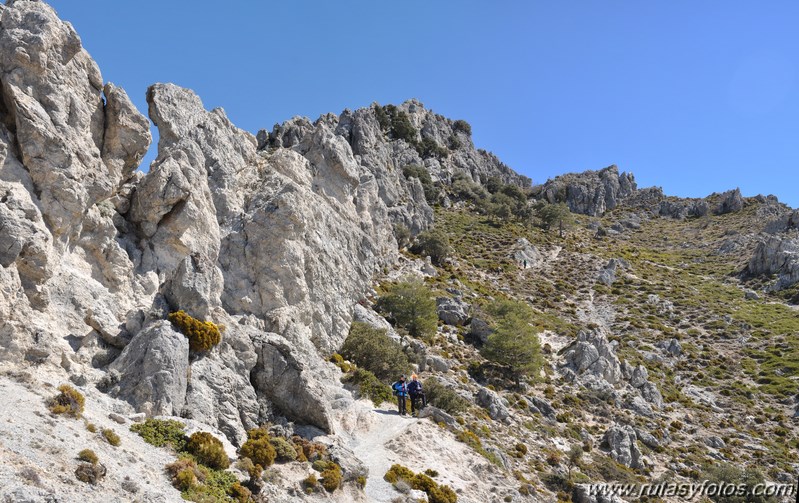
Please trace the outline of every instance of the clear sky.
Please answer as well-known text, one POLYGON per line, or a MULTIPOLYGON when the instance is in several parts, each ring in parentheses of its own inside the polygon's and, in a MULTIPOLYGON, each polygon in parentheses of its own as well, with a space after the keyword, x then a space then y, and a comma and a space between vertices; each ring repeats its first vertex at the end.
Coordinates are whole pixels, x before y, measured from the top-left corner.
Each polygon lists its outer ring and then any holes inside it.
POLYGON ((799 1, 604 0, 536 1, 409 0, 402 2, 366 0, 219 1, 149 0, 50 0, 62 18, 72 22, 106 79, 124 87, 143 112, 146 87, 155 82, 172 82, 196 90, 208 108, 223 107, 235 125, 254 133, 298 114, 316 118, 319 114, 418 98, 435 112, 472 123, 476 146, 495 152, 508 165, 539 183, 564 172, 597 169, 613 164, 636 175, 639 186, 661 185, 667 194, 697 197, 739 186, 745 195, 774 194, 795 208, 799 201, 799 1))

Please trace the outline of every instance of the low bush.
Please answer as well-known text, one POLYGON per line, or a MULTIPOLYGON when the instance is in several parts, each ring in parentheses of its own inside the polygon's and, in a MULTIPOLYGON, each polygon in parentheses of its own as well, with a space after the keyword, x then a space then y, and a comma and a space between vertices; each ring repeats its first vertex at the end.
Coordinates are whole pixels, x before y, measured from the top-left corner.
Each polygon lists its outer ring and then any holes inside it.
POLYGON ((196 432, 190 436, 186 445, 187 452, 193 455, 198 462, 213 469, 219 469, 223 470, 229 467, 230 461, 224 449, 222 442, 207 432, 196 432))
POLYGON ((384 480, 396 487, 400 487, 407 484, 413 489, 422 491, 426 493, 430 503, 457 503, 457 494, 447 485, 439 486, 431 477, 424 473, 415 473, 411 470, 398 464, 393 464, 384 476, 384 480))
POLYGON ((205 479, 203 483, 194 486, 185 491, 181 495, 184 499, 200 503, 223 502, 228 502, 233 491, 232 487, 239 483, 234 474, 226 471, 214 470, 204 467, 199 467, 200 471, 205 472, 205 479))
POLYGON ((368 324, 353 321, 350 332, 341 349, 342 356, 348 360, 355 363, 359 369, 366 369, 382 381, 387 382, 410 370, 411 364, 401 345, 387 336, 385 330, 378 329, 368 324))
POLYGON ((96 454, 93 450, 89 449, 82 449, 78 454, 78 458, 82 461, 88 462, 92 464, 98 464, 98 458, 96 454))
POLYGON ((120 445, 121 441, 119 435, 115 433, 112 429, 103 429, 102 432, 103 437, 107 440, 109 444, 116 447, 120 445))
POLYGON ((276 453, 276 460, 282 462, 289 462, 297 459, 297 452, 294 446, 289 441, 282 437, 271 437, 269 441, 276 453))
POLYGON ((438 265, 442 264, 444 260, 452 254, 452 248, 450 245, 449 239, 445 233, 437 229, 431 229, 420 233, 417 237, 414 244, 411 248, 412 253, 422 256, 430 256, 432 262, 438 265))
POLYGON ((230 486, 228 494, 233 500, 239 503, 246 503, 250 501, 252 496, 251 491, 243 486, 238 482, 236 482, 230 486))
POLYGON ((423 386, 428 404, 435 406, 451 414, 458 414, 463 412, 469 407, 469 402, 458 394, 452 389, 443 384, 435 378, 429 378, 423 382, 423 386))
POLYGON ((361 396, 368 398, 377 407, 384 402, 392 401, 393 398, 391 388, 387 385, 379 380, 375 375, 367 370, 358 368, 348 379, 348 381, 358 385, 361 396))
POLYGON ((248 438, 242 446, 240 450, 240 456, 250 458, 252 462, 264 468, 272 465, 277 457, 277 452, 271 443, 268 432, 262 428, 252 429, 248 431, 248 438))
POLYGON ((176 461, 170 464, 166 465, 165 470, 170 477, 173 486, 182 491, 186 491, 193 487, 198 485, 205 480, 206 474, 200 470, 195 461, 189 457, 185 456, 180 458, 176 461))
MULTIPOLYGON (((705 479, 718 486, 741 486, 752 488, 764 483, 765 479, 762 473, 753 468, 747 468, 743 469, 728 463, 721 463, 709 466, 705 469, 703 474, 705 479)), ((763 503, 776 502, 776 498, 768 497, 761 495, 757 496, 753 495, 740 495, 736 494, 727 496, 722 494, 708 495, 711 500, 717 503, 763 503)))
POLYGON ((84 410, 85 400, 85 396, 69 385, 64 384, 58 387, 59 394, 48 400, 47 404, 50 411, 55 414, 65 414, 77 418, 81 417, 84 410))
POLYGON ((327 468, 321 472, 321 484, 328 492, 332 492, 340 487, 342 478, 341 467, 337 464, 333 462, 329 462, 327 468))
POLYGON ((315 474, 311 473, 303 480, 302 484, 304 487, 306 493, 311 493, 317 490, 318 484, 318 480, 315 474))
POLYGON ((221 342, 221 332, 218 326, 212 322, 208 321, 202 321, 194 318, 182 310, 168 314, 168 318, 175 327, 189 339, 189 346, 191 351, 196 352, 207 352, 221 342))
POLYGON ((472 130, 471 126, 466 120, 458 120, 454 121, 453 126, 453 132, 463 132, 468 136, 472 136, 472 130))
POLYGON ((141 436, 144 441, 157 447, 170 446, 175 452, 180 452, 185 449, 187 438, 185 434, 185 426, 180 421, 174 420, 164 420, 149 418, 142 423, 138 423, 131 426, 130 430, 141 436))
POLYGON ((96 433, 97 429, 95 424, 91 423, 86 423, 86 430, 92 433, 96 433))

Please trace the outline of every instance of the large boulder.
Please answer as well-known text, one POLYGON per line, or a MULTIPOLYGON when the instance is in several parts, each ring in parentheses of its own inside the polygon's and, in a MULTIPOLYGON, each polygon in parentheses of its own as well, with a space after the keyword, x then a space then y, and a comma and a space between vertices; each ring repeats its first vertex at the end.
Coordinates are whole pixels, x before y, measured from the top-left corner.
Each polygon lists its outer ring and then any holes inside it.
POLYGON ((603 333, 595 331, 581 331, 578 335, 577 339, 565 356, 566 366, 578 376, 585 374, 597 376, 613 386, 622 379, 620 364, 615 352, 615 343, 611 343, 603 333))
POLYGON ((622 426, 614 423, 606 432, 603 438, 602 446, 608 450, 611 457, 616 461, 625 466, 635 469, 644 468, 641 452, 637 445, 637 438, 635 430, 629 425, 622 426))
POLYGON ((488 411, 490 417, 495 420, 502 421, 506 421, 509 416, 508 405, 507 401, 495 392, 484 387, 481 386, 475 397, 475 402, 488 411))
POLYGON ((455 326, 462 326, 469 320, 469 315, 470 305, 459 298, 440 297, 436 299, 436 308, 439 319, 448 325, 455 326))
POLYGON ((720 200, 714 211, 717 215, 719 215, 741 211, 744 206, 744 201, 740 191, 737 187, 736 189, 725 192, 720 195, 720 200))
POLYGON ((151 324, 135 336, 111 365, 110 370, 120 375, 118 383, 113 383, 109 390, 111 394, 127 401, 139 412, 144 412, 150 416, 161 415, 181 415, 185 403, 189 365, 189 344, 187 338, 175 330, 168 321, 159 321, 151 324))

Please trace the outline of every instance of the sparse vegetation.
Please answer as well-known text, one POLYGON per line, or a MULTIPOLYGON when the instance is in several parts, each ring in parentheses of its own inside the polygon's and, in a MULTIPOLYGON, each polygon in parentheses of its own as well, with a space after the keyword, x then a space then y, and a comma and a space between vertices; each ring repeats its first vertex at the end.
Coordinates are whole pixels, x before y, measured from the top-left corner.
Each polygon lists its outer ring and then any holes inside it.
POLYGON ((87 462, 93 464, 97 464, 99 460, 98 457, 94 451, 90 449, 82 449, 78 454, 78 458, 82 461, 87 462))
POLYGON ((230 461, 224 449, 222 442, 209 433, 205 432, 196 432, 190 436, 186 445, 187 452, 193 455, 198 462, 213 469, 223 470, 229 467, 230 461))
POLYGON ((176 452, 185 451, 187 439, 184 424, 176 420, 164 420, 149 418, 142 423, 133 424, 129 430, 140 435, 144 441, 157 447, 169 446, 176 452))
POLYGON ((254 463, 264 468, 272 465, 277 457, 277 452, 270 441, 270 437, 267 431, 262 428, 248 430, 248 438, 240 449, 240 457, 245 458, 249 458, 254 463))
POLYGON ((59 394, 49 400, 47 404, 50 411, 55 414, 64 414, 76 418, 80 418, 84 410, 85 400, 84 395, 68 384, 64 384, 58 387, 59 394))
POLYGON ((361 395, 369 399, 376 407, 384 402, 388 402, 393 400, 391 388, 386 384, 380 380, 372 373, 367 370, 358 368, 351 375, 347 377, 348 381, 359 386, 359 390, 361 395))
POLYGON ((189 339, 189 347, 191 351, 198 353, 207 352, 220 343, 221 339, 221 332, 219 326, 209 321, 202 321, 194 318, 180 309, 178 312, 169 313, 169 320, 175 327, 189 339))
POLYGON ((431 477, 424 473, 416 473, 401 465, 393 464, 384 476, 384 480, 397 487, 401 485, 406 485, 413 489, 424 491, 427 495, 429 503, 457 503, 457 495, 448 485, 440 485, 434 481, 431 477))
POLYGON ((115 447, 120 445, 121 441, 119 435, 115 433, 112 429, 103 429, 102 434, 108 443, 115 447))
POLYGON ((457 394, 453 389, 449 388, 443 384, 436 378, 429 378, 423 382, 423 387, 429 404, 439 408, 451 414, 456 414, 464 412, 469 407, 469 401, 457 394))

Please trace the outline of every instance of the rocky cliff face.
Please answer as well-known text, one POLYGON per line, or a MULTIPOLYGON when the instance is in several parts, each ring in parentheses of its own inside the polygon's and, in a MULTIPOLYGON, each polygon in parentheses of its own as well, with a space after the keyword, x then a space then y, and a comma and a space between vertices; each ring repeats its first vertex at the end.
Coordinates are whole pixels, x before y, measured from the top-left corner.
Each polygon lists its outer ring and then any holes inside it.
POLYGON ((626 199, 635 193, 637 185, 631 173, 619 173, 618 168, 614 165, 599 171, 589 171, 579 174, 569 174, 559 176, 534 189, 541 197, 550 203, 565 202, 572 212, 594 216, 602 215, 607 211, 614 209, 626 199))
POLYGON ((403 139, 395 138, 392 129, 379 124, 377 106, 316 120, 294 119, 256 138, 232 125, 221 108, 208 112, 194 93, 170 84, 156 84, 147 91, 148 111, 160 134, 157 156, 147 174, 133 173, 150 143, 147 119, 134 108, 124 91, 103 81, 100 71, 81 45, 78 35, 43 2, 17 1, 2 10, 0 74, 3 93, 0 132, 3 160, 0 253, 4 290, 0 346, 4 361, 36 356, 44 360, 73 362, 70 372, 95 380, 112 371, 108 391, 147 413, 191 416, 217 427, 239 442, 245 430, 278 413, 331 430, 325 387, 326 373, 321 357, 339 347, 349 328, 354 304, 368 291, 374 273, 398 259, 393 225, 404 224, 415 234, 432 225, 432 211, 418 179, 403 176, 405 165, 425 165, 442 182, 461 172, 478 182, 492 175, 520 185, 529 183, 490 154, 475 149, 464 126, 432 113, 414 100, 397 107, 413 128, 403 139), (177 308, 228 327, 218 352, 190 361, 185 348, 161 320, 177 308), (159 375, 187 374, 193 378, 162 379, 159 375))

